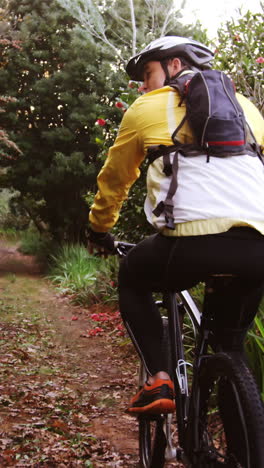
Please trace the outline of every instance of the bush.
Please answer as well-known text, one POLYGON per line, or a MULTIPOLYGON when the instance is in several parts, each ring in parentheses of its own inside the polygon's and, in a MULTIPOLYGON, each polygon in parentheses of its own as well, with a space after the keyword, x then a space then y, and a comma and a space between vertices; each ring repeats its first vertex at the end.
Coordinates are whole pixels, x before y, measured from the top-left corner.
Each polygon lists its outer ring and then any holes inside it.
POLYGON ((0 229, 7 232, 11 230, 18 231, 18 232, 27 228, 30 221, 27 215, 24 210, 17 211, 14 207, 13 202, 15 196, 13 192, 7 189, 1 189, 0 192, 1 196, 0 197, 0 229))
POLYGON ((118 298, 117 281, 119 265, 117 257, 112 257, 103 260, 103 267, 101 271, 99 270, 96 275, 94 283, 88 285, 81 290, 76 294, 74 298, 74 302, 81 305, 89 305, 102 302, 103 304, 107 304, 110 306, 116 305, 118 302, 118 298))
POLYGON ((32 255, 36 256, 38 260, 44 263, 48 263, 50 255, 55 247, 52 241, 49 236, 42 235, 35 229, 33 228, 22 232, 19 236, 20 243, 19 248, 20 252, 26 255, 32 255))
POLYGON ((118 261, 117 257, 101 258, 90 255, 86 248, 80 245, 70 245, 66 244, 57 249, 56 253, 51 255, 48 278, 57 285, 58 291, 62 294, 69 295, 75 304, 88 305, 101 302, 111 304, 116 304, 118 300, 117 295, 117 283, 118 261))
POLYGON ((247 11, 248 12, 237 20, 232 19, 225 24, 222 28, 218 30, 218 42, 216 45, 216 55, 215 66, 228 73, 232 78, 236 86, 237 90, 253 101, 253 102, 263 114, 264 97, 263 92, 264 79, 263 70, 264 53, 263 30, 263 13, 254 13, 247 11))
POLYGON ((264 303, 262 303, 257 317, 255 318, 253 327, 248 334, 246 342, 246 350, 251 369, 252 369, 261 393, 264 402, 264 362, 263 358, 264 350, 264 303))
POLYGON ((3 240, 8 241, 12 243, 16 243, 18 240, 18 232, 13 228, 7 228, 9 229, 4 228, 0 228, 0 238, 5 239, 3 240))

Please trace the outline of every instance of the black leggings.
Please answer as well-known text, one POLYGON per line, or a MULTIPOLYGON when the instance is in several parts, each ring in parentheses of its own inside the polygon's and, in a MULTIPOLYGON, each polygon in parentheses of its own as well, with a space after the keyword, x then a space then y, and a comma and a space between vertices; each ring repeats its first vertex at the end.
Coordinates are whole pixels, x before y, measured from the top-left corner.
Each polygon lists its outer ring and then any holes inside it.
POLYGON ((147 370, 150 375, 162 370, 166 370, 161 350, 162 333, 162 324, 160 314, 152 297, 152 292, 165 290, 178 291, 191 288, 201 281, 205 282, 212 274, 221 273, 229 273, 235 276, 215 284, 213 291, 210 287, 205 294, 204 306, 214 311, 214 329, 219 341, 227 348, 233 346, 232 338, 236 333, 244 335, 252 322, 256 313, 263 294, 264 276, 264 237, 257 231, 250 228, 243 227, 231 229, 224 233, 211 235, 180 237, 166 237, 160 234, 156 234, 142 241, 133 248, 121 264, 119 275, 119 302, 121 315, 134 344, 145 364, 147 370))

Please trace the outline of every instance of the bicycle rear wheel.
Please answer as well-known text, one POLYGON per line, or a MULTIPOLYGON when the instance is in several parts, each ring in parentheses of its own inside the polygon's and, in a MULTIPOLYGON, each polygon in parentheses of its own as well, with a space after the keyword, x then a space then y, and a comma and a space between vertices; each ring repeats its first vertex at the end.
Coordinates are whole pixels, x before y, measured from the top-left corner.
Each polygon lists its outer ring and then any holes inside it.
POLYGON ((255 381, 240 353, 229 353, 219 353, 203 360, 201 366, 196 389, 196 404, 197 416, 189 422, 194 426, 190 430, 194 436, 191 443, 195 448, 196 454, 191 457, 193 461, 192 468, 212 468, 217 467, 240 468, 264 468, 264 408, 255 381))

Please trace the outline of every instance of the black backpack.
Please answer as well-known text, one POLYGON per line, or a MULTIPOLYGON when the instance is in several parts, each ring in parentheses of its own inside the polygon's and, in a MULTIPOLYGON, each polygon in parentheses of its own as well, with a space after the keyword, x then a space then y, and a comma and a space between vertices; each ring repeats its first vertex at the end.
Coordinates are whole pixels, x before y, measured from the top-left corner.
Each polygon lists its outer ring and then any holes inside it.
POLYGON ((170 185, 166 200, 159 203, 152 213, 159 217, 164 211, 167 229, 175 229, 173 215, 173 203, 172 199, 177 189, 178 154, 188 157, 206 154, 208 163, 211 156, 218 157, 228 157, 249 154, 253 156, 258 156, 262 161, 262 152, 245 118, 244 113, 236 97, 234 87, 232 82, 225 73, 215 70, 207 70, 194 73, 183 74, 173 80, 170 85, 179 91, 181 98, 179 106, 185 101, 186 105, 186 114, 172 135, 173 145, 169 146, 161 145, 149 148, 147 157, 150 163, 162 155, 164 164, 163 171, 167 176, 172 176, 170 185), (182 144, 177 139, 177 134, 186 120, 190 124, 195 140, 194 144, 182 144), (173 162, 169 161, 171 152, 175 152, 173 162))

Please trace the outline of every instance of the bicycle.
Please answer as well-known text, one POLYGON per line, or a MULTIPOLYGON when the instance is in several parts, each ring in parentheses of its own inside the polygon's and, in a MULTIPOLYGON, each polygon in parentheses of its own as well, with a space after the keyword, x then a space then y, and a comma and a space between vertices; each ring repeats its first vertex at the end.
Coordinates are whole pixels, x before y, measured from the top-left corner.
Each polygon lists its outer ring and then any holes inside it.
MULTIPOLYGON (((168 366, 175 389, 176 415, 138 415, 139 429, 139 445, 140 467, 145 468, 162 468, 168 460, 178 461, 184 466, 195 468, 264 468, 264 406, 254 379, 241 353, 233 352, 213 351, 213 335, 210 327, 211 315, 201 314, 189 293, 184 291, 178 293, 172 292, 164 293, 162 301, 157 301, 157 305, 167 310, 167 316, 163 317, 164 334, 163 341, 168 357, 168 366), (186 343, 185 328, 187 318, 193 332, 193 344, 194 354, 191 363, 185 360, 186 343)), ((118 242, 117 252, 122 258, 134 245, 118 242)), ((139 376, 139 389, 143 386, 147 377, 143 364, 141 362, 139 376)))

